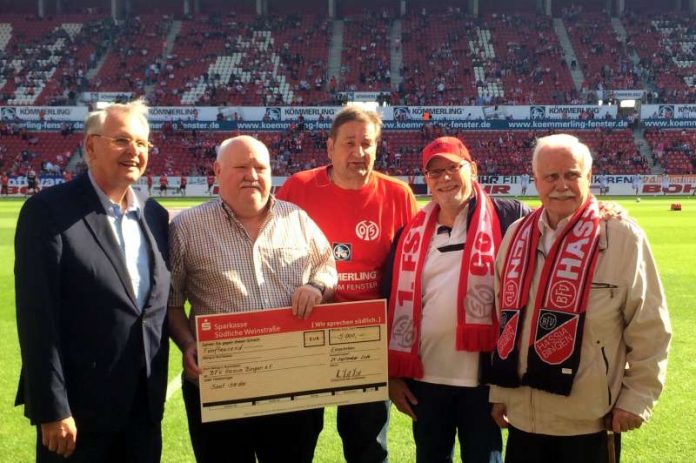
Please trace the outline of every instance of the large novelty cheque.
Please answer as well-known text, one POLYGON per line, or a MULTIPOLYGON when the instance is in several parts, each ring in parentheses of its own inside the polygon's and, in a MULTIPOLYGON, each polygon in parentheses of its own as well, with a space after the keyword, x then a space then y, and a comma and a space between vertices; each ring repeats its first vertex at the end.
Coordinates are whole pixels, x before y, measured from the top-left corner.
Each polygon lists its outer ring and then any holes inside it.
POLYGON ((199 377, 202 421, 206 422, 303 410, 333 405, 351 404, 384 400, 388 398, 387 380, 386 305, 384 300, 364 301, 317 305, 308 319, 303 320, 293 316, 290 308, 213 315, 197 316, 198 361, 203 374, 199 377))

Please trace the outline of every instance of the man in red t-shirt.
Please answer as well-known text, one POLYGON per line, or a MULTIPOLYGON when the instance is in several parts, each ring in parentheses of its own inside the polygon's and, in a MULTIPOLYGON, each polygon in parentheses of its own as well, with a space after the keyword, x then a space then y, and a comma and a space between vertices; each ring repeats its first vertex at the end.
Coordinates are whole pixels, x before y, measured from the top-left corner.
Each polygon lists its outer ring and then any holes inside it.
MULTIPOLYGON (((373 170, 381 128, 381 120, 377 114, 354 107, 349 107, 340 112, 333 122, 327 142, 327 151, 332 164, 298 173, 289 178, 277 193, 277 198, 298 204, 318 224, 332 245, 338 273, 338 285, 335 296, 337 302, 379 298, 382 269, 396 231, 406 225, 417 211, 417 204, 414 196, 407 184, 373 170)), ((382 462, 387 458, 386 435, 389 402, 374 402, 338 407, 337 423, 344 447, 344 455, 348 463, 358 462, 363 463, 382 462)))

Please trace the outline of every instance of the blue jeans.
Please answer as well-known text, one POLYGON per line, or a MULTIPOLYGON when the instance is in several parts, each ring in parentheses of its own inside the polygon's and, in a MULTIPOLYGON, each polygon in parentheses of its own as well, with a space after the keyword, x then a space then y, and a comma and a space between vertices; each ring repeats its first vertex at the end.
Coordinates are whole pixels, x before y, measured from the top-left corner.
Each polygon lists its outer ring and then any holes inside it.
POLYGON ((459 438, 462 461, 468 463, 497 463, 502 461, 502 440, 500 430, 490 415, 491 407, 488 401, 488 386, 464 387, 441 385, 412 380, 408 380, 408 385, 418 402, 413 408, 417 420, 413 422, 413 430, 416 447, 416 462, 421 463, 452 463, 456 433, 459 438))
POLYGON ((347 463, 381 463, 387 461, 387 452, 386 437, 388 425, 390 402, 386 401, 339 406, 337 413, 337 428, 343 442, 343 452, 347 463))

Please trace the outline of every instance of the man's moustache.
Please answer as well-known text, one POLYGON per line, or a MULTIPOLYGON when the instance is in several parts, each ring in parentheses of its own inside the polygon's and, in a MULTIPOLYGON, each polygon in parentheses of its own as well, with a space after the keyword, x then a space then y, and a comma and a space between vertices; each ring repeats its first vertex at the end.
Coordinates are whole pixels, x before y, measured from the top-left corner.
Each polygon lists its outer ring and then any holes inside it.
POLYGON ((571 192, 568 192, 564 193, 553 193, 549 194, 549 198, 556 199, 558 199, 575 198, 575 194, 571 192))

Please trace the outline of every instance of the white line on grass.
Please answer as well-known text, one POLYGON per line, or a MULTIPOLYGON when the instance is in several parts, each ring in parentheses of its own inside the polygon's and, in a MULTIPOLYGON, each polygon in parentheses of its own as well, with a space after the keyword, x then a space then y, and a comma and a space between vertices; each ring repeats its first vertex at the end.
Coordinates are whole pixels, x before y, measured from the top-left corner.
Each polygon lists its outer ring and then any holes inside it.
POLYGON ((167 387, 166 398, 166 402, 180 389, 182 385, 181 380, 181 374, 179 373, 168 383, 167 387))

